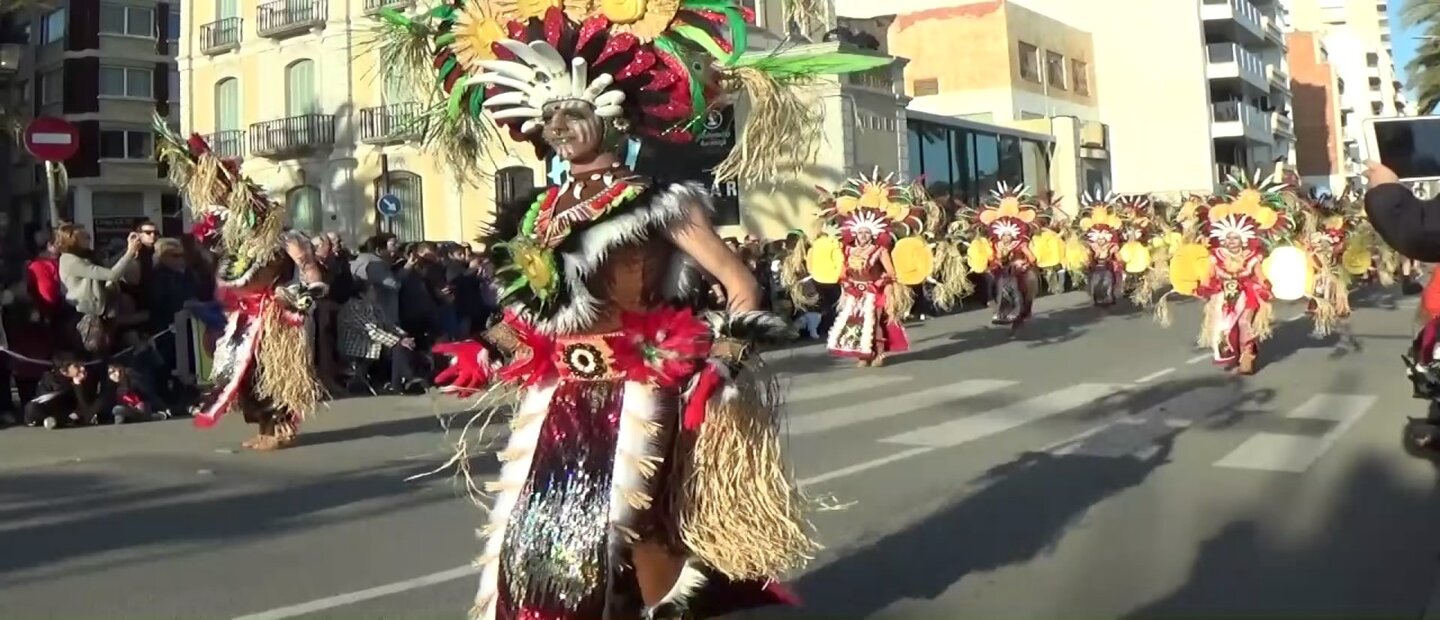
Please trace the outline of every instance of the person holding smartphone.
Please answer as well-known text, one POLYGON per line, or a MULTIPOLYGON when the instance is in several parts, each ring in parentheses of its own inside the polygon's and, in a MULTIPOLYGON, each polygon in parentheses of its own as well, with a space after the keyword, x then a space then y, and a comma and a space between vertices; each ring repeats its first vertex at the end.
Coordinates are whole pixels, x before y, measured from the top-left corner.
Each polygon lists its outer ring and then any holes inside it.
POLYGON ((1364 197, 1366 214, 1380 238, 1405 258, 1426 263, 1440 262, 1440 209, 1436 199, 1421 199, 1401 183, 1397 173, 1377 161, 1368 161, 1365 176, 1368 187, 1364 197))

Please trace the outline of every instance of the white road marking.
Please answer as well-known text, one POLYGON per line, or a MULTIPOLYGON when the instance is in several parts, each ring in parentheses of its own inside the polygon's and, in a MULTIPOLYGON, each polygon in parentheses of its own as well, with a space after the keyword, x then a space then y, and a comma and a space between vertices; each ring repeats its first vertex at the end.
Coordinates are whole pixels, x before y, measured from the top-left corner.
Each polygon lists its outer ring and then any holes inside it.
POLYGON ((872 375, 850 378, 843 381, 804 385, 791 387, 786 396, 785 402, 791 404, 824 398, 864 391, 889 385, 911 381, 909 377, 886 375, 872 375))
POLYGON ((282 620, 366 601, 420 588, 431 586, 478 574, 480 569, 471 565, 466 565, 406 580, 290 606, 239 617, 233 620, 282 620))
POLYGON ((1016 381, 978 379, 963 381, 897 397, 881 404, 877 402, 862 402, 837 409, 790 418, 789 429, 792 436, 800 436, 824 432, 868 422, 923 411, 960 399, 969 398, 1015 385, 1016 381))
POLYGON ((914 448, 890 455, 838 469, 798 481, 801 486, 811 486, 857 474, 898 461, 935 451, 937 448, 927 447, 914 448))
POLYGON ((1285 416, 1290 419, 1320 420, 1332 422, 1336 425, 1320 437, 1312 437, 1274 433, 1260 433, 1252 437, 1214 464, 1218 467, 1296 473, 1304 472, 1324 455, 1377 401, 1377 396, 1367 395, 1317 394, 1285 416))
POLYGON ((1186 363, 1191 365, 1203 362, 1209 360, 1213 359, 1213 354, 1209 353, 1205 353, 1194 357, 1186 361, 1186 363))
POLYGON ((1035 421, 1072 410, 1120 391, 1126 386, 1106 384, 1078 384, 1034 398, 940 424, 899 434, 880 440, 882 442, 926 447, 945 448, 957 446, 1004 432, 1035 421))
POLYGON ((1294 322, 1305 318, 1310 315, 1307 313, 1303 313, 1290 317, 1284 320, 1284 322, 1294 322))
POLYGON ((1174 372, 1177 369, 1173 368, 1167 368, 1150 374, 1135 380, 1134 383, 1146 383, 1174 372))
POLYGON ((1185 393, 1139 412, 1099 426, 1051 446, 1044 451, 1059 455, 1074 455, 1115 458, 1134 456, 1144 458, 1145 453, 1151 453, 1160 446, 1160 440, 1215 414, 1240 400, 1241 394, 1236 388, 1208 387, 1185 393))

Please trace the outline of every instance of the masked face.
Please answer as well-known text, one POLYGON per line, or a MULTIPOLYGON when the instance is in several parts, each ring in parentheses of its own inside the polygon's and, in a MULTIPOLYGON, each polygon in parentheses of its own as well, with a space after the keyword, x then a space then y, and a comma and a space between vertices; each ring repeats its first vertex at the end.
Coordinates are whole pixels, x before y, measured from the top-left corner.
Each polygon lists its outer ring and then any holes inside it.
POLYGON ((575 99, 547 104, 543 110, 543 139, 561 159, 572 162, 587 162, 599 153, 604 135, 604 122, 596 115, 592 105, 575 99))

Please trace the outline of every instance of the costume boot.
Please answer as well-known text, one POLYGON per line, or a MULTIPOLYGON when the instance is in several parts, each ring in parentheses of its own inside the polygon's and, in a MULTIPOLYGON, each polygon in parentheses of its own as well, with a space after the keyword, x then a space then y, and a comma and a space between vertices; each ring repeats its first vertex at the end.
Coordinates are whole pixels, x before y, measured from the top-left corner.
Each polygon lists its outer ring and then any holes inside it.
POLYGON ((1256 344, 1252 342, 1242 345, 1242 349, 1239 357, 1238 372, 1242 375, 1254 375, 1256 362, 1258 351, 1256 344))
POLYGON ((275 425, 272 421, 266 420, 258 423, 258 435, 242 443, 242 448, 253 450, 259 450, 274 449, 265 447, 265 446, 274 442, 275 425))

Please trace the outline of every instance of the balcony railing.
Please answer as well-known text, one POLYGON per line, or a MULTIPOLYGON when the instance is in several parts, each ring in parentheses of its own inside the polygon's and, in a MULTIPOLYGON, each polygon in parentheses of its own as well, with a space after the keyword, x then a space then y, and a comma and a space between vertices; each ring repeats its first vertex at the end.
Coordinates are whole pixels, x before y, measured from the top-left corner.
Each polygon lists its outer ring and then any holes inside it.
POLYGON ((230 17, 202 25, 200 46, 202 54, 213 55, 236 49, 240 46, 243 36, 243 20, 238 17, 230 17))
POLYGON ((364 11, 368 14, 373 14, 384 8, 398 9, 403 8, 407 8, 414 4, 414 0, 365 0, 364 5, 364 11))
POLYGON ((0 43, 0 75, 8 75, 13 74, 18 71, 24 52, 26 45, 17 43, 0 43))
POLYGON ((319 149, 333 146, 335 139, 335 116, 326 114, 307 114, 253 124, 249 128, 249 151, 253 156, 268 157, 277 157, 303 154, 319 149))
POLYGON ((1285 135, 1293 135, 1293 121, 1289 116, 1275 111, 1272 115, 1271 121, 1274 133, 1285 135))
POLYGON ((323 25, 327 18, 327 4, 325 0, 276 0, 260 4, 257 8, 257 34, 266 37, 279 37, 299 33, 323 25))
POLYGON ((360 109, 360 122, 359 133, 361 141, 368 144, 382 144, 402 142, 418 138, 421 134, 422 106, 418 103, 402 103, 376 107, 360 109))
POLYGON ((1272 135, 1269 118, 1256 107, 1240 102, 1231 101, 1212 103, 1212 122, 1220 126, 1215 128, 1215 137, 1247 137, 1259 140, 1269 140, 1272 135))
POLYGON ((245 130, 223 130, 204 136, 205 140, 215 154, 225 159, 239 159, 244 157, 245 135, 245 130))
POLYGON ((1206 45, 1207 58, 1209 62, 1207 66, 1207 78, 1246 78, 1260 88, 1265 88, 1266 65, 1259 56, 1234 43, 1216 43, 1206 45))
POLYGON ((1272 85, 1277 86, 1286 91, 1290 90, 1290 77, 1285 69, 1275 65, 1269 65, 1266 69, 1268 80, 1272 85))
POLYGON ((1255 36, 1262 36, 1264 31, 1262 24, 1264 16, 1258 8, 1248 0, 1202 0, 1201 13, 1203 21, 1220 21, 1233 20, 1251 32, 1255 36))

